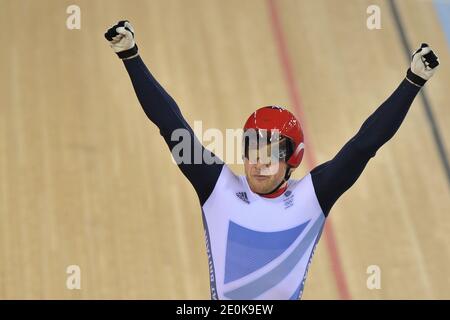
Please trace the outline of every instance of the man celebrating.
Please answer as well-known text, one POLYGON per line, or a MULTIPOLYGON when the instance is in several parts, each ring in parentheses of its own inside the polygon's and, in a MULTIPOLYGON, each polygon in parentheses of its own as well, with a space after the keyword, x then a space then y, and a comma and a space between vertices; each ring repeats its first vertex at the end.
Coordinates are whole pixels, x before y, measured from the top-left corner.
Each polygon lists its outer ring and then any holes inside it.
POLYGON ((424 44, 413 54, 411 65, 399 86, 392 94, 363 124, 358 132, 342 148, 334 158, 318 166, 299 180, 290 179, 291 172, 300 165, 304 152, 303 135, 300 123, 292 113, 280 107, 269 106, 258 109, 245 121, 243 145, 245 176, 237 176, 215 155, 203 147, 184 118, 176 103, 153 77, 139 55, 132 26, 128 21, 120 21, 106 32, 105 36, 113 49, 123 61, 141 105, 149 119, 158 127, 170 150, 173 151, 178 142, 171 138, 176 129, 185 130, 190 138, 190 148, 187 161, 177 161, 178 166, 194 187, 200 201, 202 212, 210 274, 211 294, 212 299, 297 299, 301 297, 309 265, 329 211, 339 197, 353 185, 377 150, 393 136, 400 126, 419 90, 432 75, 439 64, 438 59, 428 45, 424 44), (203 156, 199 163, 194 162, 194 152, 198 148, 203 156))

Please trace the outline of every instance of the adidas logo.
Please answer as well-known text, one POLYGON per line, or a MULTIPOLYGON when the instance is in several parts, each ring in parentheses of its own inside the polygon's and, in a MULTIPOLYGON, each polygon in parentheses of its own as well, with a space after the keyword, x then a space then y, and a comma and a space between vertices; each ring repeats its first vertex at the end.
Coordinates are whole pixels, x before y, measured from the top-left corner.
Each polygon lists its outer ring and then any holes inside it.
POLYGON ((248 204, 250 203, 247 196, 246 192, 237 192, 236 195, 237 197, 248 204))

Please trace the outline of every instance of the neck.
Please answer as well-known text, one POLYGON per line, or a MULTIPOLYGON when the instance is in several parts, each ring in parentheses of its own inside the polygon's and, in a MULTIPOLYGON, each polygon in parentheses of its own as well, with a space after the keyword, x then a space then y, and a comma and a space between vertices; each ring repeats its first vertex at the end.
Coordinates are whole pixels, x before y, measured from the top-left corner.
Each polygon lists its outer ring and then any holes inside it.
POLYGON ((287 188, 287 182, 285 182, 285 183, 272 193, 268 194, 261 195, 262 197, 271 198, 275 198, 279 196, 285 192, 287 188))

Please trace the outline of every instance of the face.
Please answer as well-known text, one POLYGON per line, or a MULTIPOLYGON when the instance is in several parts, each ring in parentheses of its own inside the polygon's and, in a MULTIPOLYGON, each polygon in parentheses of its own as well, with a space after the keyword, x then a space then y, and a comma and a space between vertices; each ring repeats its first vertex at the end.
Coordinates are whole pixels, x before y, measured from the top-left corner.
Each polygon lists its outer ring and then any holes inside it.
POLYGON ((251 163, 248 159, 244 159, 244 164, 246 177, 251 190, 256 193, 261 194, 269 193, 275 188, 282 182, 286 172, 287 166, 286 162, 282 161, 276 162, 275 163, 271 162, 264 164, 259 161, 255 163, 251 163))
MULTIPOLYGON (((288 167, 285 161, 286 153, 286 139, 279 139, 275 136, 275 141, 271 142, 270 141, 274 136, 272 135, 267 137, 265 132, 257 131, 255 136, 246 135, 244 145, 244 164, 247 180, 252 191, 259 194, 267 194, 271 192, 282 183, 288 167)), ((251 134, 254 132, 245 132, 251 134)))

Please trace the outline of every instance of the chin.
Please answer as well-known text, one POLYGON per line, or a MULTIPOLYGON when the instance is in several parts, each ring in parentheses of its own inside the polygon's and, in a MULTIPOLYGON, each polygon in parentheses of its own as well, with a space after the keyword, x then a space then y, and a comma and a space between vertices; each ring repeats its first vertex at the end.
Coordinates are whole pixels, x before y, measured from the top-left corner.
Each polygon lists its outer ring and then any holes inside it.
POLYGON ((257 183, 251 183, 250 186, 252 191, 259 194, 264 194, 270 192, 272 189, 268 185, 264 183, 260 183, 256 182, 257 183))

